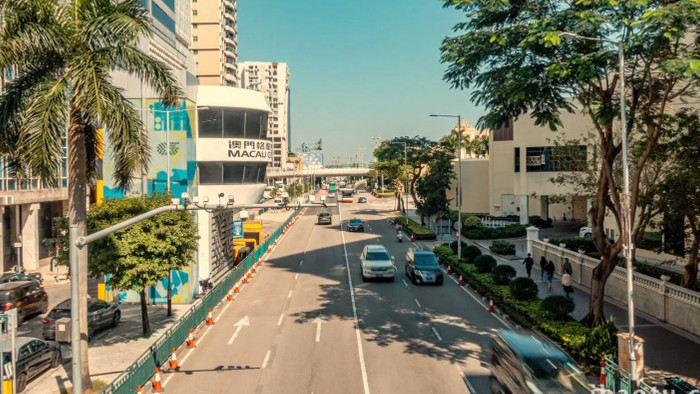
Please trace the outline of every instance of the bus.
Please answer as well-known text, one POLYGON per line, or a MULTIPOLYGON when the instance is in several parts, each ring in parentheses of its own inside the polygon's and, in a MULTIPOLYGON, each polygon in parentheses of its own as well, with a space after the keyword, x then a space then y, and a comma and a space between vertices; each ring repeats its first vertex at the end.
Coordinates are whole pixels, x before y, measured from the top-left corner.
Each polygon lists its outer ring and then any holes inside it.
POLYGON ((331 182, 329 182, 329 192, 335 192, 337 189, 337 183, 333 181, 331 182))
POLYGON ((353 197, 353 189, 341 189, 342 200, 340 200, 344 203, 350 203, 354 202, 353 197))
POLYGON ((346 188, 346 182, 342 181, 340 181, 339 184, 339 188, 343 189, 346 188))

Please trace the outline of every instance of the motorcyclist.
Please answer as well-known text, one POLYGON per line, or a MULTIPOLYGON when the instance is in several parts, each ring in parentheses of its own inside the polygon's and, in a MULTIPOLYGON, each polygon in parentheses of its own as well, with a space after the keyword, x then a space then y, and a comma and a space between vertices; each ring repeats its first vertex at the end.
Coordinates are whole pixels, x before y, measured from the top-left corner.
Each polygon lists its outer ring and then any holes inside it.
POLYGON ((403 235, 401 229, 399 229, 397 233, 397 238, 399 242, 402 242, 403 240, 403 235))

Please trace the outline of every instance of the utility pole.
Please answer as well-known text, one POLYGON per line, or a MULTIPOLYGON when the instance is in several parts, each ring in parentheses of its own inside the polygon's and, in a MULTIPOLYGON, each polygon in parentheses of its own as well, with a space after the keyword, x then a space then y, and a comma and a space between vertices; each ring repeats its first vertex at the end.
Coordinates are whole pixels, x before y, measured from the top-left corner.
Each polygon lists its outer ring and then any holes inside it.
MULTIPOLYGON (((370 138, 373 140, 373 144, 375 149, 379 147, 381 139, 383 139, 379 136, 374 136, 370 138)), ((381 191, 384 191, 384 180, 383 171, 380 171, 381 177, 381 191)), ((376 162, 377 158, 375 156, 375 164, 376 162)))

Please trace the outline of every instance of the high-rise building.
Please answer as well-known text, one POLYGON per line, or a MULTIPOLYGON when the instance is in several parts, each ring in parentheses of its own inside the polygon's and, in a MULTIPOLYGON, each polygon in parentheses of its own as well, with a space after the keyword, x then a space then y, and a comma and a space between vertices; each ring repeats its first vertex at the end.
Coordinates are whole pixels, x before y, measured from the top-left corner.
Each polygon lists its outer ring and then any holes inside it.
POLYGON ((192 0, 192 21, 191 30, 192 40, 190 48, 194 56, 195 61, 196 73, 201 85, 210 85, 238 87, 237 56, 237 13, 236 0, 192 0))
POLYGON ((245 61, 240 63, 239 69, 240 73, 241 87, 262 92, 265 96, 269 106, 273 111, 269 118, 268 135, 272 142, 273 148, 273 167, 283 167, 286 162, 291 142, 289 108, 290 95, 289 78, 289 69, 287 63, 245 61))

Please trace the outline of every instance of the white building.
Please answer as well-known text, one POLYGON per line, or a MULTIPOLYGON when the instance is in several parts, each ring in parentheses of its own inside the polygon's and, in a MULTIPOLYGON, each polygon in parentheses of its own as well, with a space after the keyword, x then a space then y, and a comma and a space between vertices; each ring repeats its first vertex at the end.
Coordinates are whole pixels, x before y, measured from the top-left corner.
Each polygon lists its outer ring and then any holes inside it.
POLYGON ((284 167, 291 148, 290 101, 289 70, 287 63, 245 61, 239 64, 240 79, 241 87, 262 92, 272 112, 269 119, 268 134, 273 144, 272 163, 274 167, 284 167))

